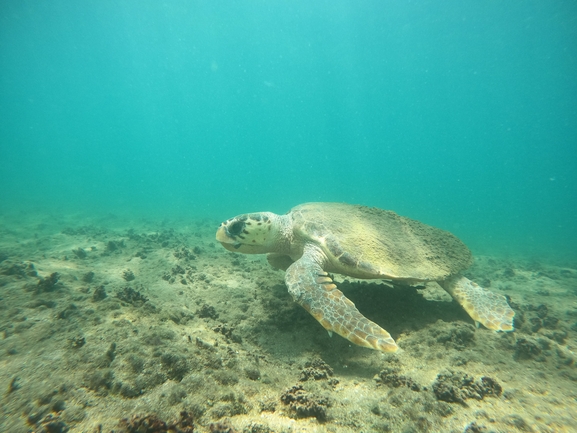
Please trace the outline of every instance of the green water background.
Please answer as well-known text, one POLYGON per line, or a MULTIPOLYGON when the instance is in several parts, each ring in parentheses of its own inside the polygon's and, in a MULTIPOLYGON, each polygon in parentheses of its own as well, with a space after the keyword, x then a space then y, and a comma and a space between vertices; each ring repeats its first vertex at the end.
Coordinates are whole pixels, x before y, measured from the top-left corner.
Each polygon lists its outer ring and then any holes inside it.
POLYGON ((162 217, 208 217, 222 220, 239 213, 262 210, 282 212, 299 203, 309 201, 341 201, 383 207, 456 233, 477 253, 514 254, 577 260, 577 4, 573 1, 454 1, 216 1, 4 0, 0 4, 0 211, 114 213, 162 217))

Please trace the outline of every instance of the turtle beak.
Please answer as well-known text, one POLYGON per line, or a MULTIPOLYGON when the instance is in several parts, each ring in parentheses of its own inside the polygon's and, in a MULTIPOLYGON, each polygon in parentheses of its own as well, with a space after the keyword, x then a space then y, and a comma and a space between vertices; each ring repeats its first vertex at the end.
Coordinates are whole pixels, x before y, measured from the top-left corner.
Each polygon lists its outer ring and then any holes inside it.
POLYGON ((218 229, 216 233, 216 240, 222 244, 227 250, 234 251, 238 249, 241 245, 230 233, 226 224, 223 223, 218 229))
POLYGON ((220 242, 221 243, 228 243, 226 244, 236 243, 235 239, 231 236, 226 225, 223 223, 218 229, 216 233, 216 240, 220 242))

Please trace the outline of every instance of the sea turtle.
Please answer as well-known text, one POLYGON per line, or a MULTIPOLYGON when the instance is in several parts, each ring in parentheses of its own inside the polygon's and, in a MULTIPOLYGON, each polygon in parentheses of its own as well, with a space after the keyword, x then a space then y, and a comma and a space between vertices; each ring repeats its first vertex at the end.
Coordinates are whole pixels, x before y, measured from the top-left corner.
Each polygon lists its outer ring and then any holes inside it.
POLYGON ((222 222, 215 237, 229 251, 251 254, 268 253, 268 261, 274 267, 286 270, 285 282, 295 302, 301 305, 331 333, 336 332, 355 344, 387 352, 397 351, 398 346, 388 332, 362 315, 355 306, 334 284, 328 272, 364 279, 386 279, 409 285, 421 282, 436 281, 462 306, 475 322, 495 331, 512 331, 514 311, 510 308, 505 297, 486 290, 458 273, 471 266, 472 257, 468 248, 456 237, 448 232, 399 215, 392 211, 341 203, 306 203, 295 207, 283 215, 266 212, 243 214, 222 222))

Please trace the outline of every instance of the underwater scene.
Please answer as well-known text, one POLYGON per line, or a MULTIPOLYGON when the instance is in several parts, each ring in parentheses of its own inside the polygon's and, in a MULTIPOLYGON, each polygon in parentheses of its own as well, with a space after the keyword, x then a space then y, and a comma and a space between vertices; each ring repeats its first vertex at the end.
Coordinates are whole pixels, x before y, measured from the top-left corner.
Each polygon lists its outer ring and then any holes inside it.
POLYGON ((447 432, 452 433, 577 432, 577 4, 573 1, 380 1, 22 0, 0 2, 0 432, 267 433, 447 432))

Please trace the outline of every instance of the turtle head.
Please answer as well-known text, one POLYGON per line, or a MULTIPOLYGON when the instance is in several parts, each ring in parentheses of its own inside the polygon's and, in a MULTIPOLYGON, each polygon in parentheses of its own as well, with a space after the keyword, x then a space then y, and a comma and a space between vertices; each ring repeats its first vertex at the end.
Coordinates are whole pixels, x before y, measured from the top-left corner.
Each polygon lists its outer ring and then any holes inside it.
POLYGON ((260 212, 258 213, 242 214, 222 222, 216 233, 216 238, 226 249, 230 251, 248 254, 259 254, 273 252, 276 250, 275 246, 278 240, 278 229, 277 220, 279 216, 270 212, 260 212))

